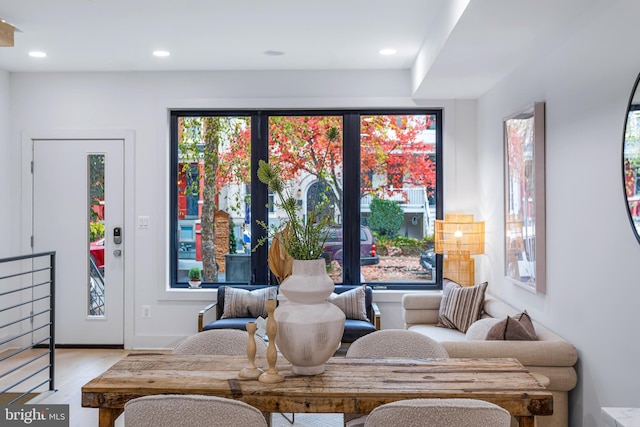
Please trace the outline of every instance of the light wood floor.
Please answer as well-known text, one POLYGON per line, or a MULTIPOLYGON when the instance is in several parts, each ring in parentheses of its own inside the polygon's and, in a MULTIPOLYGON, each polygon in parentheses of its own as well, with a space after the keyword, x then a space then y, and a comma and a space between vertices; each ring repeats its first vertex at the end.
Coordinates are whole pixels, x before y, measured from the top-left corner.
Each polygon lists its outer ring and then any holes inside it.
MULTIPOLYGON (((44 393, 42 397, 36 398, 33 403, 64 404, 69 404, 70 427, 98 427, 98 409, 81 407, 81 387, 86 383, 106 370, 123 357, 132 352, 125 350, 101 349, 55 349, 55 369, 54 386, 57 391, 53 393, 44 393)), ((2 371, 6 371, 13 366, 18 366, 38 354, 44 353, 41 348, 24 352, 7 360, 2 364, 10 364, 9 368, 3 365, 2 371)), ((3 379, 0 385, 3 389, 2 385, 24 376, 27 371, 32 372, 36 367, 43 366, 48 362, 48 358, 44 357, 33 363, 27 368, 23 368, 3 379)), ((30 386, 26 383, 19 386, 18 391, 28 390, 30 386)), ((40 381, 47 376, 48 372, 38 375, 40 381)), ((48 385, 40 390, 44 391, 48 390, 48 385)), ((123 422, 119 418, 119 425, 124 426, 123 422)))
MULTIPOLYGON (((81 403, 81 387, 95 377, 101 374, 127 354, 137 352, 129 350, 97 349, 55 349, 55 393, 46 393, 46 397, 37 398, 33 403, 68 404, 69 408, 70 427, 98 427, 98 410, 93 408, 82 408, 81 403)), ((294 427, 343 427, 343 418, 341 414, 296 414, 294 427)), ((3 362, 1 372, 6 372, 43 351, 37 350, 26 351, 3 362)), ((22 368, 0 380, 0 390, 4 390, 10 384, 15 383, 16 379, 24 377, 24 373, 27 368, 22 368)), ((290 423, 279 414, 273 414, 272 427, 291 427, 290 423)), ((43 366, 48 362, 48 358, 44 357, 33 365, 43 366)), ((115 427, 125 427, 122 415, 116 422, 115 427)), ((24 383, 22 391, 29 389, 28 385, 24 383)), ((29 366, 30 372, 35 368, 29 366)), ((48 391, 48 386, 42 389, 48 391)))

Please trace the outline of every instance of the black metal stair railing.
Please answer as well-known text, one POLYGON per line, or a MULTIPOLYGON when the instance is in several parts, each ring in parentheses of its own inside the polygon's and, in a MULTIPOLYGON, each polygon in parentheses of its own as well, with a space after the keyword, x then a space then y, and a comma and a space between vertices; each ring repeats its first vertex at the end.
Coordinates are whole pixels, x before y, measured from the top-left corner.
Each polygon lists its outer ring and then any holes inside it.
POLYGON ((4 404, 22 403, 47 390, 51 391, 55 390, 54 382, 55 362, 55 252, 44 252, 35 254, 0 259, 0 402, 4 404))

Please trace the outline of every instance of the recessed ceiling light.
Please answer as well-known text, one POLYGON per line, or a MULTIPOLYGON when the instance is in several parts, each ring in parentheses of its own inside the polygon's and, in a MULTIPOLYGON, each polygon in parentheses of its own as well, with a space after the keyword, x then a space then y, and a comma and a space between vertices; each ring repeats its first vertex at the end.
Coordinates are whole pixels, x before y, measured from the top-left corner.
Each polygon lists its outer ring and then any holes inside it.
POLYGON ((393 55, 397 53, 398 52, 394 49, 390 48, 387 48, 379 50, 379 54, 384 55, 393 55))
POLYGON ((170 56, 170 52, 162 50, 157 50, 153 52, 153 55, 157 57, 165 57, 170 56))
POLYGON ((283 51, 273 50, 268 50, 264 52, 265 55, 270 56, 281 56, 285 54, 283 51))
POLYGON ((44 52, 40 51, 31 51, 27 54, 30 56, 36 58, 43 58, 47 56, 48 55, 44 52))

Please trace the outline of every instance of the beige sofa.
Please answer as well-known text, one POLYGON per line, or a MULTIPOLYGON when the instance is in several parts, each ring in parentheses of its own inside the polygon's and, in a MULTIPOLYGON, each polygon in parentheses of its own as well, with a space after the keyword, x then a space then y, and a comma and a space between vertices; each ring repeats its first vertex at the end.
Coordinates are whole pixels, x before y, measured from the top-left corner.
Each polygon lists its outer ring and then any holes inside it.
MULTIPOLYGON (((574 366, 577 361, 577 352, 574 346, 553 332, 533 321, 538 341, 488 341, 468 340, 465 334, 458 330, 436 327, 442 294, 422 293, 420 294, 405 294, 402 299, 403 317, 406 329, 422 333, 442 343, 452 358, 489 358, 496 357, 515 358, 532 372, 546 376, 550 381, 547 387, 554 395, 554 415, 547 417, 538 417, 535 424, 539 427, 568 427, 568 392, 576 386, 577 378, 574 366)), ((522 312, 488 295, 485 298, 483 317, 490 317, 501 319, 518 314, 522 312)))

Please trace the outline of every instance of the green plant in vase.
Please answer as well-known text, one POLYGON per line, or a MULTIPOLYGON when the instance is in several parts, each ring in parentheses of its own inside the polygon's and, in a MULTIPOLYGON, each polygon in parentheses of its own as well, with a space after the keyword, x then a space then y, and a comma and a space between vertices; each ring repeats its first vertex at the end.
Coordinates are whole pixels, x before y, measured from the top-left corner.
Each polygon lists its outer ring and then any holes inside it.
MULTIPOLYGON (((302 213, 302 206, 295 197, 292 189, 283 178, 283 174, 279 166, 260 161, 257 173, 259 180, 267 185, 275 195, 275 207, 284 212, 286 217, 279 226, 270 228, 263 222, 259 222, 267 231, 268 235, 258 241, 259 245, 272 238, 269 254, 269 266, 280 281, 279 304, 273 315, 278 330, 275 339, 279 351, 291 364, 292 372, 299 375, 317 375, 324 372, 326 361, 335 353, 343 334, 345 322, 345 314, 338 306, 326 300, 334 289, 334 283, 327 273, 325 262, 321 257, 326 239, 335 214, 330 198, 326 193, 329 184, 323 168, 329 149, 323 151, 325 159, 319 159, 320 167, 315 175, 317 179, 315 197, 308 197, 309 208, 302 213), (282 267, 290 262, 291 271, 282 267)), ((339 138, 339 129, 331 127, 326 134, 328 144, 339 138)))

